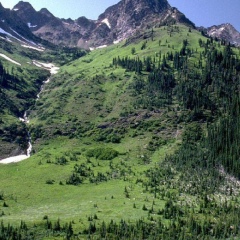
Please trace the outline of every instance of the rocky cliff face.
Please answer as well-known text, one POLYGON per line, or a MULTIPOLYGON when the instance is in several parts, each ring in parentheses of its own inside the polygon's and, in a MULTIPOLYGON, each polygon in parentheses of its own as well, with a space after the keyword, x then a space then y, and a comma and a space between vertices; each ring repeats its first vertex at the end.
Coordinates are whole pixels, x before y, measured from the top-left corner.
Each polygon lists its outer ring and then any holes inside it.
POLYGON ((171 22, 182 23, 194 27, 194 24, 175 8, 172 8, 166 0, 123 0, 115 5, 107 9, 104 13, 100 15, 98 21, 107 25, 111 31, 111 35, 110 36, 111 40, 120 40, 128 37, 132 35, 137 29, 142 29, 162 25, 171 22))
POLYGON ((231 42, 229 43, 233 44, 237 46, 240 46, 240 34, 232 25, 228 23, 229 24, 222 24, 217 26, 215 25, 206 29, 208 35, 212 37, 216 37, 216 38, 225 40, 227 42, 231 42))
POLYGON ((6 9, 0 4, 0 32, 4 37, 7 36, 11 36, 21 41, 25 41, 27 40, 32 41, 39 42, 40 39, 39 39, 34 35, 33 34, 29 28, 22 19, 22 18, 17 15, 15 11, 11 11, 10 9, 6 9))
POLYGON ((55 20, 56 18, 46 9, 41 9, 40 11, 36 11, 32 6, 30 3, 21 1, 16 5, 14 6, 13 11, 28 25, 32 32, 37 30, 48 23, 55 20))
POLYGON ((74 21, 70 19, 60 19, 53 16, 47 9, 43 9, 38 12, 34 10, 30 4, 22 1, 17 4, 13 9, 17 14, 29 27, 33 33, 40 37, 56 44, 60 44, 69 46, 90 47, 97 47, 103 45, 107 45, 120 40, 127 38, 133 34, 139 29, 143 29, 166 24, 166 23, 171 22, 182 23, 194 27, 194 24, 189 20, 180 12, 176 8, 172 8, 166 0, 122 0, 117 4, 110 7, 102 14, 99 17, 97 21, 90 20, 84 17, 81 17, 74 21))

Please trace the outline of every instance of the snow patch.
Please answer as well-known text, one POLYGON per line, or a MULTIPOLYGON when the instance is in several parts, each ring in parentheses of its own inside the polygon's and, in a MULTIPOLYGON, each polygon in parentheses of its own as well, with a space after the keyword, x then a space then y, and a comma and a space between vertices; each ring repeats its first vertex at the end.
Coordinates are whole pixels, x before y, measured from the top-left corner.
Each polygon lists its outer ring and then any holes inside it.
MULTIPOLYGON (((15 163, 22 161, 29 158, 32 151, 32 149, 31 138, 29 134, 28 133, 29 142, 28 140, 28 145, 27 154, 25 155, 20 155, 11 157, 1 160, 0 159, 0 164, 4 164, 15 163)), ((28 123, 29 123, 28 117, 27 116, 27 112, 25 112, 23 118, 19 118, 19 120, 27 124, 28 123)))
POLYGON ((95 49, 100 49, 108 47, 106 46, 108 45, 103 45, 98 47, 95 49))
POLYGON ((6 38, 7 41, 12 43, 12 41, 8 38, 6 38))
POLYGON ((102 49, 107 47, 107 45, 103 45, 95 48, 93 47, 89 47, 89 50, 92 51, 96 49, 102 49))
POLYGON ((0 33, 7 35, 21 42, 24 42, 19 39, 15 37, 11 34, 7 32, 1 28, 0 29, 0 33))
POLYGON ((6 21, 4 20, 0 20, 4 23, 6 21))
POLYGON ((0 36, 0 38, 9 42, 13 42, 8 38, 6 36, 6 38, 0 36))
POLYGON ((23 39, 29 43, 34 44, 32 45, 37 45, 37 44, 25 38, 11 28, 10 28, 13 32, 23 39))
POLYGON ((43 48, 38 48, 27 45, 21 45, 22 47, 36 50, 42 52, 46 49, 43 48))
POLYGON ((27 23, 27 24, 29 28, 34 28, 38 26, 36 25, 32 25, 31 23, 27 23))
POLYGON ((31 156, 25 155, 18 155, 20 156, 16 156, 8 158, 1 160, 0 159, 0 164, 4 164, 15 163, 22 161, 30 157, 31 156))
POLYGON ((14 8, 13 11, 18 11, 19 9, 18 8, 14 8))
POLYGON ((33 60, 32 63, 36 66, 50 71, 51 74, 55 74, 58 73, 58 72, 60 68, 55 66, 54 64, 50 63, 45 63, 39 62, 35 60, 33 60))
MULTIPOLYGON (((10 37, 15 39, 20 42, 26 44, 26 43, 27 41, 30 45, 31 44, 36 46, 37 44, 31 41, 30 41, 23 37, 11 28, 10 29, 17 35, 26 41, 26 42, 23 41, 9 33, 10 32, 7 32, 1 28, 0 29, 0 33, 4 34, 10 37)), ((6 41, 12 41, 10 40, 6 39, 8 40, 6 41)))
POLYGON ((119 42, 122 40, 116 40, 112 43, 115 44, 121 43, 119 42))
POLYGON ((3 54, 0 54, 0 56, 13 63, 17 65, 21 66, 21 64, 17 62, 3 54))
POLYGON ((111 28, 111 26, 108 19, 106 17, 105 19, 101 21, 101 22, 106 24, 109 28, 110 30, 111 28))

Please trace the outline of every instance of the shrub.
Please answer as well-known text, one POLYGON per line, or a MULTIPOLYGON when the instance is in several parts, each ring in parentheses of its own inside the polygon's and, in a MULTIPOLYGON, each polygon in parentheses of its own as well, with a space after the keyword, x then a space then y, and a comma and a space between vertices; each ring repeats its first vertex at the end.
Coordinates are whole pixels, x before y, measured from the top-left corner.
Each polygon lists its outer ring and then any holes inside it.
POLYGON ((94 148, 96 149, 91 149, 86 152, 86 156, 89 157, 95 157, 96 159, 103 160, 111 160, 118 156, 119 154, 119 152, 111 148, 94 148))
POLYGON ((52 180, 48 179, 50 180, 46 180, 46 184, 51 184, 49 185, 53 184, 54 184, 54 182, 56 181, 52 180))

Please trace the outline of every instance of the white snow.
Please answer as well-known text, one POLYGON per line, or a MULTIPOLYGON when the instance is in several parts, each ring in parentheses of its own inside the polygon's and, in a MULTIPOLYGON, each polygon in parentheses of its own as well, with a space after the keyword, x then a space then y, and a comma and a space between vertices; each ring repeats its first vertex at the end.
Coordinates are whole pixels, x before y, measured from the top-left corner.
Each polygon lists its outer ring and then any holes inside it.
POLYGON ((4 23, 6 21, 4 20, 0 20, 4 23))
POLYGON ((96 49, 100 49, 108 47, 106 46, 108 45, 103 45, 95 48, 93 47, 89 47, 89 50, 92 51, 96 49))
POLYGON ((32 150, 32 145, 30 141, 28 142, 29 146, 27 150, 27 154, 25 155, 20 155, 11 157, 1 160, 0 159, 0 164, 3 164, 16 163, 27 159, 30 158, 30 154, 32 150))
POLYGON ((6 36, 6 38, 0 36, 0 38, 9 42, 13 42, 8 38, 6 36))
POLYGON ((100 49, 108 47, 106 46, 108 45, 103 45, 98 47, 95 49, 100 49))
POLYGON ((13 11, 18 11, 20 9, 14 8, 13 11))
MULTIPOLYGON (((0 164, 6 164, 19 162, 24 160, 30 157, 30 156, 32 149, 31 139, 29 135, 29 137, 27 153, 26 155, 20 155, 11 157, 1 160, 0 159, 0 164)), ((28 117, 27 116, 27 112, 25 112, 23 118, 19 118, 19 120, 27 124, 28 123, 29 123, 28 117)))
POLYGON ((21 64, 17 62, 3 54, 0 53, 0 56, 13 63, 17 65, 21 66, 21 64))
POLYGON ((29 43, 34 44, 32 45, 37 45, 37 44, 25 38, 18 33, 14 30, 11 28, 10 28, 13 32, 23 39, 29 43))
POLYGON ((36 25, 32 25, 31 23, 27 23, 27 24, 29 28, 34 28, 38 26, 36 25))
POLYGON ((50 63, 45 63, 39 62, 35 60, 32 61, 32 62, 34 65, 39 67, 42 68, 49 70, 51 74, 55 74, 59 71, 59 67, 56 67, 54 64, 50 63))
POLYGON ((22 47, 32 49, 43 52, 45 49, 43 48, 38 48, 27 45, 21 45, 22 47))
POLYGON ((18 155, 20 156, 16 156, 8 158, 1 160, 0 159, 0 164, 6 164, 19 162, 24 160, 30 157, 31 156, 25 155, 18 155))
POLYGON ((105 23, 109 28, 110 30, 111 28, 111 26, 108 19, 106 17, 103 21, 102 19, 102 23, 105 23))
POLYGON ((9 42, 13 42, 8 38, 5 39, 9 42))
POLYGON ((24 42, 19 39, 15 37, 11 34, 7 32, 1 28, 0 29, 0 33, 7 35, 21 42, 24 42))
MULTIPOLYGON (((10 157, 2 160, 0 160, 0 164, 3 164, 16 163, 24 160, 30 158, 30 155, 32 151, 31 137, 29 136, 28 146, 27 153, 26 155, 22 155, 10 157)), ((48 70, 52 73, 50 74, 55 74, 58 72, 59 68, 54 65, 55 64, 49 63, 43 63, 33 60, 32 63, 37 66, 48 70)), ((29 120, 27 116, 27 112, 25 111, 23 118, 19 118, 20 121, 25 123, 28 124, 29 122, 29 120)), ((51 80, 49 79, 47 79, 43 84, 39 93, 37 96, 37 98, 39 98, 41 93, 43 90, 43 86, 51 80)))
MULTIPOLYGON (((20 42, 25 44, 27 43, 23 41, 18 38, 7 32, 1 28, 0 29, 0 33, 4 34, 17 40, 17 41, 21 41, 20 42)), ((36 45, 37 45, 37 44, 31 41, 30 41, 23 37, 11 28, 10 28, 13 32, 26 41, 31 44, 36 45)), ((9 41, 12 41, 10 40, 6 39, 9 41)))
POLYGON ((117 44, 122 40, 116 40, 112 43, 117 44))

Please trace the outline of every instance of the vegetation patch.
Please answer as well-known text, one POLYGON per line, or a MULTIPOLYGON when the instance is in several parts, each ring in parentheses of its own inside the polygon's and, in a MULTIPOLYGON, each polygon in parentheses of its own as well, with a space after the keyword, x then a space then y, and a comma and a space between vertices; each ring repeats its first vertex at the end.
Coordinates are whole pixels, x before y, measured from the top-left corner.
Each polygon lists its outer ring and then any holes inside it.
POLYGON ((100 160, 111 160, 115 158, 119 155, 119 152, 111 148, 103 148, 99 147, 94 149, 90 149, 86 152, 86 156, 89 157, 93 157, 100 160))

